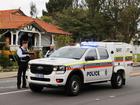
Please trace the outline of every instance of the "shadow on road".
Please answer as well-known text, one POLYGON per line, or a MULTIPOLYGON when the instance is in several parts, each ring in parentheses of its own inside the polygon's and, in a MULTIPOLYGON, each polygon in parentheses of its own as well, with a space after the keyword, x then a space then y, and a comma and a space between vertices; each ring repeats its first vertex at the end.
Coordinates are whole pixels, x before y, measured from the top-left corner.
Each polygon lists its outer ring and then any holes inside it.
MULTIPOLYGON (((105 92, 109 90, 110 91, 112 89, 110 84, 90 84, 92 85, 87 85, 82 88, 81 91, 80 95, 88 94, 89 93, 93 93, 94 95, 94 91, 96 93, 100 92, 105 91, 105 92)), ((66 96, 64 89, 65 88, 44 88, 44 90, 40 93, 35 93, 33 94, 38 94, 50 96, 55 96, 53 95, 58 96, 66 96)))

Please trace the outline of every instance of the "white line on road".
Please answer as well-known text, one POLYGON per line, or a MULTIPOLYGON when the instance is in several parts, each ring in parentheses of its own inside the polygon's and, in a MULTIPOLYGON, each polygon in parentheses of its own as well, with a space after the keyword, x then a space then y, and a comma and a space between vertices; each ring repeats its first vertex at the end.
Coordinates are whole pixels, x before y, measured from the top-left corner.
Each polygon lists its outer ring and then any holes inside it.
POLYGON ((115 98, 115 96, 108 96, 111 98, 115 98))
POLYGON ((25 92, 30 91, 30 89, 28 89, 26 90, 14 91, 8 92, 0 93, 0 96, 5 95, 7 95, 12 94, 25 92))
POLYGON ((102 99, 97 98, 94 100, 99 101, 102 99))

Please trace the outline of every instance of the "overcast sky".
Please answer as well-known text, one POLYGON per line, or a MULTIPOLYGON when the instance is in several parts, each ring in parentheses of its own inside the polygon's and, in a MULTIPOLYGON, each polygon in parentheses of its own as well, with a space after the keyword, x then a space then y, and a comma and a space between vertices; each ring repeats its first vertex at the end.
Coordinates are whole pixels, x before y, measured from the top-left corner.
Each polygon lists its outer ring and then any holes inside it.
POLYGON ((0 10, 15 9, 19 9, 20 8, 26 15, 30 16, 30 6, 31 2, 35 3, 38 11, 38 16, 41 16, 42 14, 42 9, 45 9, 46 11, 45 4, 48 0, 0 0, 0 10))

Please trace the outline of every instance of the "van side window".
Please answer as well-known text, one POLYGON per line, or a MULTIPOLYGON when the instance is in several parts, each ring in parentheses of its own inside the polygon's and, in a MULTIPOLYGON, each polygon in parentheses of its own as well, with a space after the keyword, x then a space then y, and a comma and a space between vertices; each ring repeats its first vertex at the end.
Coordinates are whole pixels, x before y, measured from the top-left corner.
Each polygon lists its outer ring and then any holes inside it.
POLYGON ((95 58, 96 60, 97 58, 97 53, 95 49, 91 49, 87 54, 87 56, 90 56, 95 58))
POLYGON ((100 59, 107 59, 109 56, 107 50, 102 48, 98 48, 98 52, 99 52, 100 59))

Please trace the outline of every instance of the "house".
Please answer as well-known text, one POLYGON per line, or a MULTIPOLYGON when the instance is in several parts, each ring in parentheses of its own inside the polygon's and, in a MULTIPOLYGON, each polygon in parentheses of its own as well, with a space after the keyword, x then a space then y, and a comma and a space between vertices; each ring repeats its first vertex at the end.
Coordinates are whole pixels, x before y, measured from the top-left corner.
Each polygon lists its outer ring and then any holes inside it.
POLYGON ((30 17, 26 16, 20 9, 15 9, 17 10, 0 10, 0 38, 4 37, 4 39, 6 43, 7 47, 8 45, 11 51, 15 51, 19 46, 22 40, 28 40, 29 42, 29 47, 33 49, 34 50, 43 50, 41 49, 51 46, 49 45, 54 45, 54 38, 52 38, 56 35, 70 35, 69 33, 64 31, 60 28, 55 25, 51 24, 48 23, 40 20, 41 19, 37 19, 30 17))

